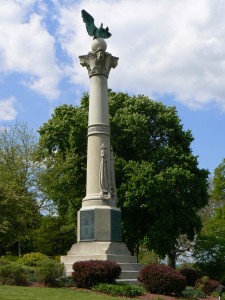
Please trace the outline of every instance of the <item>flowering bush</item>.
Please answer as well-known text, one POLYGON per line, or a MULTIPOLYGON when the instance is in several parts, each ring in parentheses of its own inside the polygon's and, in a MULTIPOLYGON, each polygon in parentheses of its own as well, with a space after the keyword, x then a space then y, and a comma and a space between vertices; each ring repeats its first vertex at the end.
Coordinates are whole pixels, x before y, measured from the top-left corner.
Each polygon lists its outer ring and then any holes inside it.
POLYGON ((151 264, 150 264, 140 271, 140 273, 138 279, 141 282, 148 292, 162 294, 167 294, 174 293, 177 295, 181 294, 181 292, 185 289, 186 285, 186 280, 184 276, 177 271, 165 265, 151 264))
POLYGON ((90 288, 99 283, 112 283, 116 280, 115 279, 119 277, 121 270, 120 266, 116 263, 112 261, 95 260, 92 260, 88 261, 82 261, 76 262, 73 264, 73 268, 74 272, 72 273, 72 277, 76 286, 81 287, 90 288))

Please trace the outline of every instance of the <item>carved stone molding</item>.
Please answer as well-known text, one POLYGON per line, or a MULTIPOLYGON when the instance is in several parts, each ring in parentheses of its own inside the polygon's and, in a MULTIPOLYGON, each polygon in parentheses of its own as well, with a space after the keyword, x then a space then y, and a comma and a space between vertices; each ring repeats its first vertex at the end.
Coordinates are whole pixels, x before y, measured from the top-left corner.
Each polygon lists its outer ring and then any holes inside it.
POLYGON ((96 134, 103 134, 110 135, 110 131, 109 126, 102 124, 94 124, 96 125, 92 125, 88 127, 88 136, 96 134))
POLYGON ((87 55, 79 56, 80 60, 80 64, 84 67, 86 67, 88 71, 89 77, 91 77, 95 75, 103 75, 107 77, 109 76, 109 71, 110 73, 111 68, 115 68, 117 66, 119 58, 113 56, 109 53, 105 52, 103 49, 99 48, 97 50, 93 52, 89 52, 87 55))

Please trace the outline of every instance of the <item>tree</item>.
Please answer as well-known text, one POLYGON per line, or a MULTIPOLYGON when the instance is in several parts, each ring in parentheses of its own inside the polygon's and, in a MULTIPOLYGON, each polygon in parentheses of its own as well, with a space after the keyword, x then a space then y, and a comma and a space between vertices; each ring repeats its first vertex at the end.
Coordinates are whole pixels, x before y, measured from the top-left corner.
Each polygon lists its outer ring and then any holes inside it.
POLYGON ((223 159, 223 160, 219 165, 214 171, 213 182, 213 186, 212 197, 217 203, 220 207, 224 206, 225 204, 225 159, 223 159))
MULTIPOLYGON (((190 131, 184 131, 174 107, 167 107, 160 103, 141 95, 137 97, 109 91, 109 104, 112 144, 114 149, 116 174, 119 202, 122 212, 122 219, 125 239, 131 252, 138 255, 139 247, 143 240, 148 241, 149 248, 154 250, 163 257, 176 247, 178 237, 183 234, 187 235, 192 240, 201 227, 201 221, 197 211, 207 204, 208 197, 206 180, 208 175, 206 170, 198 168, 197 158, 192 154, 190 146, 193 139, 190 131)), ((40 128, 40 146, 42 158, 51 163, 46 165, 46 172, 43 176, 42 183, 45 190, 57 204, 59 208, 64 205, 65 210, 69 211, 69 204, 72 200, 77 206, 81 206, 81 200, 84 196, 85 179, 87 114, 88 108, 88 95, 84 94, 80 107, 62 106, 57 108, 49 121, 40 128), (54 180, 62 178, 58 175, 54 177, 58 169, 63 168, 64 176, 68 176, 68 181, 63 194, 58 191, 62 188, 60 180, 58 180, 57 187, 50 183, 52 173, 54 180), (67 162, 69 157, 73 157, 73 166, 67 171, 67 162), (56 162, 60 156, 60 165, 56 162)))
POLYGON ((225 263, 224 259, 225 255, 225 206, 221 207, 223 208, 218 208, 216 213, 214 217, 212 217, 209 221, 204 227, 201 233, 197 237, 194 249, 193 255, 196 261, 196 266, 206 275, 213 279, 215 279, 221 282, 221 284, 225 284, 225 263))
POLYGON ((201 221, 197 211, 206 205, 208 200, 207 185, 208 171, 198 168, 197 158, 192 154, 190 145, 193 140, 190 131, 184 131, 174 107, 166 107, 161 103, 149 100, 146 96, 130 97, 125 94, 110 93, 110 106, 112 141, 116 155, 117 168, 116 172, 117 178, 118 194, 122 210, 125 235, 130 249, 138 251, 139 246, 144 237, 148 239, 150 248, 155 250, 161 256, 169 255, 174 266, 175 257, 171 255, 177 244, 177 240, 180 235, 186 234, 188 238, 192 240, 201 227, 201 221))
POLYGON ((71 247, 71 245, 74 241, 74 233, 75 231, 74 224, 65 224, 64 220, 61 217, 49 215, 43 215, 40 219, 39 225, 33 232, 34 237, 33 240, 33 251, 43 253, 49 256, 54 256, 59 255, 66 254, 67 249, 71 247))
POLYGON ((0 130, 0 212, 0 232, 1 254, 8 250, 13 248, 13 245, 17 245, 18 253, 20 256, 22 249, 22 244, 27 241, 29 232, 38 220, 39 215, 39 211, 36 199, 35 184, 34 180, 36 167, 33 160, 33 155, 36 148, 36 139, 32 131, 30 131, 25 123, 19 123, 19 122, 14 125, 0 130))
MULTIPOLYGON (((86 106, 76 107, 63 105, 55 109, 51 119, 40 127, 39 132, 40 135, 38 157, 39 162, 43 164, 42 172, 39 177, 39 186, 42 193, 48 197, 48 199, 52 201, 57 209, 57 212, 60 218, 64 220, 64 225, 68 225, 72 224, 76 229, 76 216, 77 212, 80 207, 82 198, 85 194, 86 162, 86 146, 87 140, 86 136, 87 130, 87 120, 88 112, 86 106)), ((83 104, 88 99, 86 94, 83 99, 83 104)), ((74 229, 74 240, 76 237, 76 233, 74 229)))
POLYGON ((201 271, 210 277, 218 280, 223 284, 225 284, 225 264, 224 260, 225 254, 225 158, 215 170, 212 182, 212 188, 211 197, 209 203, 206 207, 201 215, 203 218, 203 228, 200 233, 197 237, 193 255, 196 261, 197 266, 201 269, 201 271))

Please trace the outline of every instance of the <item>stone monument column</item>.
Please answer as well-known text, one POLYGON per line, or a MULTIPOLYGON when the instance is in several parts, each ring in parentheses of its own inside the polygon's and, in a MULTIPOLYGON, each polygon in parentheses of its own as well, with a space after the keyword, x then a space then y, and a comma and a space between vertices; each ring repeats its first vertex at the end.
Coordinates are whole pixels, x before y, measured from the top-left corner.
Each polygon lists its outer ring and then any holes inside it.
POLYGON ((115 68, 119 59, 106 52, 106 42, 102 39, 98 38, 93 41, 92 46, 92 52, 80 57, 80 61, 81 65, 87 68, 90 81, 89 113, 88 124, 88 143, 87 166, 86 196, 83 200, 82 207, 97 205, 109 205, 116 208, 116 201, 114 173, 114 167, 112 163, 113 157, 110 141, 109 112, 108 103, 108 85, 107 81, 109 74, 111 68, 115 68))
POLYGON ((74 262, 88 260, 113 260, 120 264, 122 269, 121 280, 129 282, 136 281, 138 273, 142 266, 136 262, 136 257, 132 256, 128 250, 126 244, 122 242, 121 233, 121 212, 117 205, 117 198, 115 182, 114 161, 112 147, 110 141, 109 111, 108 102, 108 86, 107 82, 110 70, 116 67, 119 59, 106 52, 107 44, 102 38, 95 38, 92 43, 92 50, 86 55, 80 56, 80 64, 87 69, 90 80, 89 112, 88 125, 87 166, 86 189, 86 195, 82 202, 82 206, 78 213, 78 220, 77 241, 68 252, 66 256, 62 256, 61 260, 65 265, 67 275, 72 274, 72 266, 74 262))
POLYGON ((80 62, 82 66, 87 68, 90 81, 89 114, 88 123, 87 169, 86 186, 86 195, 82 202, 82 207, 78 214, 78 241, 121 241, 121 223, 120 210, 116 207, 117 201, 115 182, 114 165, 113 153, 110 141, 109 111, 108 102, 108 76, 111 68, 115 68, 119 59, 106 52, 106 43, 102 38, 93 39, 92 46, 92 51, 86 55, 80 56, 80 62))

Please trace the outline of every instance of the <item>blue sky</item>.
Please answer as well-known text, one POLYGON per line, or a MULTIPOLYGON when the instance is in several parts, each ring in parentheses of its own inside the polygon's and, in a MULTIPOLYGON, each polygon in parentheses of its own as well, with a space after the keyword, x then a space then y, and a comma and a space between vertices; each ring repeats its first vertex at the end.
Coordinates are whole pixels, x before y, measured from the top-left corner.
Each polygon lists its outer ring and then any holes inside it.
POLYGON ((81 15, 81 10, 86 9, 95 19, 96 26, 102 23, 109 28, 112 36, 107 42, 107 51, 120 59, 116 69, 111 71, 109 79, 109 87, 116 91, 127 92, 131 95, 144 94, 155 100, 177 107, 178 114, 185 130, 190 129, 195 139, 192 144, 193 154, 198 156, 199 168, 208 168, 211 173, 225 157, 225 6, 223 0, 138 0, 9 0, 0 0, 0 127, 11 125, 17 120, 27 122, 28 126, 36 130, 49 119, 55 107, 64 103, 78 105, 83 93, 89 90, 89 82, 87 71, 80 66, 78 56, 89 53, 92 40, 87 34, 81 15))

